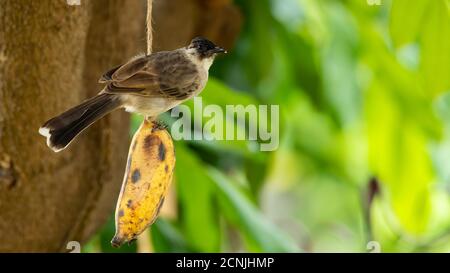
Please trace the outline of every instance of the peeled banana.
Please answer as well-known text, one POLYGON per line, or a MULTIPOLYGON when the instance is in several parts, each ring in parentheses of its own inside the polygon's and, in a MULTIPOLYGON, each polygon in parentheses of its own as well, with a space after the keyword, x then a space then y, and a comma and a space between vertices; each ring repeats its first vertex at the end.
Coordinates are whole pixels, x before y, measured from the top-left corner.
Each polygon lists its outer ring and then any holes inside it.
POLYGON ((124 243, 132 241, 150 225, 156 220, 160 209, 168 192, 169 186, 172 180, 175 163, 175 155, 173 141, 166 129, 155 122, 145 120, 135 134, 131 143, 128 158, 124 179, 116 208, 115 217, 116 233, 111 242, 112 246, 119 247, 124 243))

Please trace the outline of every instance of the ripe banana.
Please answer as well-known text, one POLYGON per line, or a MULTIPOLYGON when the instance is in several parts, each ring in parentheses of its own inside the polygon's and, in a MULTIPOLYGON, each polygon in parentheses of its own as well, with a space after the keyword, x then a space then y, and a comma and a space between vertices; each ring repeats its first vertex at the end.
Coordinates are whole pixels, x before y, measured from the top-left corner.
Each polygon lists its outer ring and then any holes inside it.
POLYGON ((112 246, 119 247, 124 243, 132 241, 150 225, 155 221, 166 196, 173 176, 173 172, 175 164, 175 155, 173 141, 166 129, 155 122, 145 120, 135 134, 131 143, 128 158, 124 179, 116 208, 115 219, 116 229, 116 233, 111 242, 112 246))

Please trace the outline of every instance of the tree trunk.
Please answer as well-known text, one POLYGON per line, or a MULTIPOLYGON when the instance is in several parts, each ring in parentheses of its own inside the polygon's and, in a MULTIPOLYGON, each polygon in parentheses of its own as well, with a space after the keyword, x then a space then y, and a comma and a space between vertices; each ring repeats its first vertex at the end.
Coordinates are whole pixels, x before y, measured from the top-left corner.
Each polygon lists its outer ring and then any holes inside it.
MULTIPOLYGON (((85 242, 105 221, 111 214, 120 189, 128 147, 128 115, 119 111, 104 118, 92 126, 76 139, 69 148, 57 154, 53 153, 45 144, 45 139, 36 132, 44 121, 98 93, 102 87, 97 84, 98 77, 108 69, 125 61, 131 56, 146 50, 145 28, 145 0, 81 0, 81 6, 69 6, 66 1, 43 0, 37 1, 15 0, 3 2, 0 8, 0 252, 20 252, 65 251, 68 241, 85 242)), ((155 2, 154 13, 156 50, 171 49, 186 45, 193 36, 203 35, 226 47, 230 47, 237 35, 241 24, 241 16, 231 0, 165 0, 155 2)))
POLYGON ((68 241, 78 241, 82 243, 103 224, 112 211, 119 192, 124 171, 129 139, 128 124, 129 116, 122 112, 113 113, 92 126, 74 141, 69 148, 57 154, 53 153, 45 144, 45 139, 36 132, 44 121, 100 91, 101 86, 96 83, 102 72, 125 61, 132 55, 145 50, 144 18, 145 10, 144 2, 139 0, 109 0, 81 1, 82 6, 68 6, 65 1, 42 0, 38 1, 16 0, 4 2, 0 7, 0 252, 11 251, 64 251, 68 241))

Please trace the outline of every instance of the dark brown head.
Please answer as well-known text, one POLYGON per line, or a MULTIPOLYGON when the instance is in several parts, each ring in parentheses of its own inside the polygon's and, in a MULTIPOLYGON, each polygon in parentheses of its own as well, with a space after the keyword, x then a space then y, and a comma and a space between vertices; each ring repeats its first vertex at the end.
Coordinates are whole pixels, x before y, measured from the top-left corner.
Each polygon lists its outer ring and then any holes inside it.
POLYGON ((202 37, 195 37, 191 42, 187 48, 189 49, 193 49, 197 53, 200 58, 208 58, 215 57, 217 54, 222 53, 227 53, 225 49, 214 44, 214 43, 207 39, 202 37))

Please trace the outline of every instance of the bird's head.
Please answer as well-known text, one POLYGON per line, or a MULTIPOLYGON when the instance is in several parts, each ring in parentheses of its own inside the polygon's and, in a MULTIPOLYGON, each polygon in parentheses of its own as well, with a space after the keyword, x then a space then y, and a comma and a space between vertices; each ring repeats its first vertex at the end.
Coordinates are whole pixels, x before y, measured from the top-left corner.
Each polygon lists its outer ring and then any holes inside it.
POLYGON ((218 54, 223 53, 227 53, 227 51, 223 48, 216 45, 214 43, 207 39, 202 37, 195 37, 191 42, 187 48, 190 51, 201 59, 213 59, 218 54))

